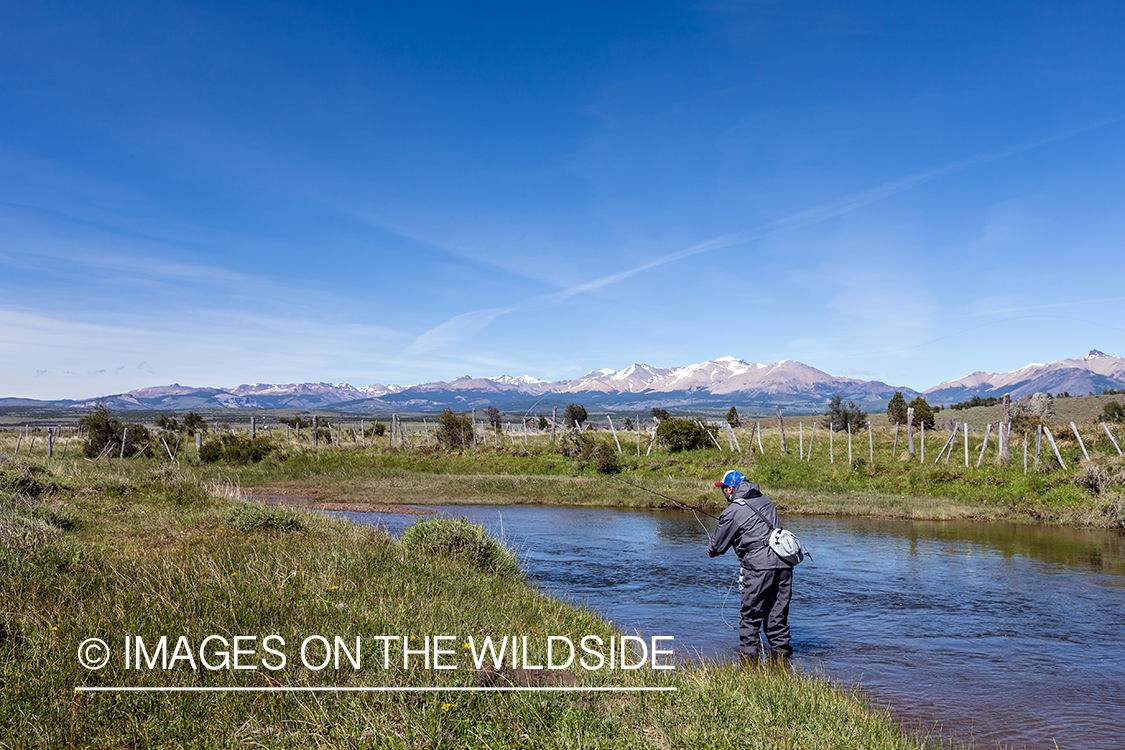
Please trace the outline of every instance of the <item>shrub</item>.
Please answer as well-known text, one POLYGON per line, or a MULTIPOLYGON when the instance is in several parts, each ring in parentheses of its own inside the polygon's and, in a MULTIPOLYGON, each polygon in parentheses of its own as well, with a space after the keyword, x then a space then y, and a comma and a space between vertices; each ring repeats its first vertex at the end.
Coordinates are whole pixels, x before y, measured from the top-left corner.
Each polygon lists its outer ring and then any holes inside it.
POLYGON ((516 555, 501 543, 491 538, 482 525, 469 523, 463 519, 430 518, 417 521, 403 532, 401 542, 407 550, 447 556, 479 569, 507 575, 520 575, 520 569, 516 555))
POLYGON ((125 424, 110 415, 110 411, 105 404, 98 403, 91 412, 79 421, 88 433, 83 448, 85 455, 92 458, 100 456, 106 451, 115 457, 121 455, 121 444, 124 436, 124 456, 129 457, 144 449, 151 438, 147 428, 138 424, 125 424), (143 443, 144 447, 137 447, 143 443))
POLYGON ((1111 422, 1125 422, 1125 406, 1114 399, 1105 404, 1102 413, 1097 417, 1098 421, 1111 422))
POLYGON ((236 529, 246 532, 257 530, 300 531, 303 527, 303 523, 298 513, 290 509, 272 506, 266 506, 249 503, 235 506, 226 514, 226 518, 236 529))
POLYGON ((598 472, 605 475, 620 473, 622 469, 621 463, 616 448, 606 443, 600 443, 594 448, 592 459, 598 472))
POLYGON ((735 406, 732 406, 726 414, 726 420, 732 428, 737 428, 741 426, 741 421, 739 415, 735 406))
POLYGON ((572 428, 563 432, 558 442, 558 450, 563 456, 585 462, 592 457, 596 444, 592 438, 572 428))
POLYGON ((439 416, 437 422, 436 438, 438 442, 450 449, 457 449, 472 444, 473 436, 473 425, 471 420, 465 412, 455 413, 446 407, 439 416))
POLYGON ((274 447, 267 437, 260 437, 252 439, 247 436, 236 435, 232 433, 225 433, 214 439, 209 440, 201 445, 199 455, 201 462, 212 463, 222 460, 231 463, 243 463, 259 462, 273 451, 274 447))
POLYGON ((714 427, 705 427, 695 420, 683 418, 669 418, 660 422, 657 431, 657 440, 665 447, 672 452, 710 447, 714 445, 710 436, 714 434, 714 427))

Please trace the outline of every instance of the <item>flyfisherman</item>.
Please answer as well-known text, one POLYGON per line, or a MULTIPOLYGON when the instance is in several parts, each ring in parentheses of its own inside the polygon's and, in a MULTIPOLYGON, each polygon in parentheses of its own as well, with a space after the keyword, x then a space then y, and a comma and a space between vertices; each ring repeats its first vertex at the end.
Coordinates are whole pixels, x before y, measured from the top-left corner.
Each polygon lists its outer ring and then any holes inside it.
POLYGON ((720 488, 729 504, 721 514, 707 550, 710 557, 722 556, 733 546, 741 562, 739 584, 741 595, 740 644, 738 649, 743 659, 757 664, 762 643, 758 632, 764 627, 770 660, 787 662, 792 652, 788 622, 793 565, 781 559, 767 544, 772 527, 780 527, 780 520, 774 503, 761 492, 758 484, 747 480, 740 471, 729 471, 714 485, 720 488))

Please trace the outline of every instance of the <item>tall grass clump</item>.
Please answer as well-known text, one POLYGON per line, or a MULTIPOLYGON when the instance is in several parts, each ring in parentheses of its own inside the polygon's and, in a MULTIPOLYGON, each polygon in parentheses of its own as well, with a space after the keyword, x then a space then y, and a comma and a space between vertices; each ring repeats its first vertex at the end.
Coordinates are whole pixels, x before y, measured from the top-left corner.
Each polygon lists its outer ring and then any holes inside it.
POLYGON ((469 523, 463 519, 432 518, 418 521, 403 532, 401 542, 406 549, 418 552, 448 556, 479 569, 505 575, 520 575, 520 568, 517 556, 501 543, 491 538, 482 525, 469 523))
POLYGON ((226 514, 226 519, 236 530, 247 532, 259 530, 282 531, 300 531, 304 525, 298 512, 286 508, 266 506, 250 503, 233 506, 226 514))

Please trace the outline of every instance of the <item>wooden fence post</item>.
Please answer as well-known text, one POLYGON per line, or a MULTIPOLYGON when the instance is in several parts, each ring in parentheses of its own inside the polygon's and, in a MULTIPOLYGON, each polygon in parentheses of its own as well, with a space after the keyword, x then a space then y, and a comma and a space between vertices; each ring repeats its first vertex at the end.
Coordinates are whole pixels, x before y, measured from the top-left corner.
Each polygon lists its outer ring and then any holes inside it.
POLYGON ((654 423, 652 436, 650 442, 650 444, 646 452, 646 457, 650 455, 655 443, 655 440, 657 436, 657 429, 659 424, 659 420, 655 417, 653 417, 653 423, 654 423))
POLYGON ((1086 460, 1089 461, 1090 459, 1080 434, 1074 422, 1071 420, 1070 425, 1073 432, 1078 441, 1086 460))
POLYGON ((256 438, 256 418, 252 416, 250 418, 250 435, 252 440, 256 438))
POLYGON ((868 419, 867 425, 869 436, 869 462, 872 466, 874 465, 873 450, 873 441, 872 424, 868 419))
MULTIPOLYGON (((950 436, 944 444, 934 462, 935 466, 941 459, 943 454, 946 454, 948 449, 951 454, 952 445, 959 429, 959 424, 955 423, 950 435, 950 436)), ((946 456, 946 463, 948 463, 948 453, 946 456)))
POLYGON ((964 434, 964 457, 965 467, 969 468, 969 426, 967 422, 963 424, 964 434))
POLYGON ((830 452, 830 464, 834 464, 834 424, 829 424, 830 452))
POLYGON ((1048 427, 1044 424, 1043 428, 1045 433, 1062 468, 1065 470, 1066 466, 1057 447, 1052 434, 1048 427))
POLYGON ((991 422, 986 425, 985 437, 982 443, 981 450, 976 467, 977 468, 981 467, 988 443, 991 431, 991 422))
POLYGON ((783 422, 782 416, 779 408, 775 404, 775 408, 781 439, 781 447, 782 453, 787 453, 786 443, 783 422))
POLYGON ((817 424, 814 420, 812 432, 810 437, 810 441, 808 453, 805 461, 811 461, 812 452, 815 439, 815 435, 817 424))
POLYGON ((850 425, 846 424, 845 428, 848 434, 848 458, 849 466, 851 466, 853 462, 852 451, 852 433, 850 425))
POLYGON ((1038 471, 1040 464, 1040 457, 1042 437, 1042 425, 1037 425, 1037 436, 1034 471, 1038 471))
POLYGON ((913 434, 913 424, 914 410, 911 406, 907 411, 907 428, 908 450, 911 456, 915 456, 915 448, 913 434))
POLYGON ((49 427, 47 435, 47 455, 48 459, 53 458, 53 441, 54 435, 53 428, 49 427))
POLYGON ((552 409, 551 437, 552 444, 555 444, 556 440, 557 411, 557 406, 553 406, 552 409))
POLYGON ((925 423, 924 421, 920 423, 920 463, 924 465, 925 455, 924 451, 925 449, 925 423))
POLYGON ((896 421, 895 425, 894 440, 892 454, 892 460, 894 459, 897 453, 897 444, 899 433, 900 424, 896 421))
POLYGON ((611 417, 607 414, 607 419, 620 456, 623 452, 615 430, 611 417))
POLYGON ((1119 455, 1122 455, 1122 451, 1112 433, 1104 421, 1101 425, 1117 451, 1119 455))
POLYGON ((803 430, 803 420, 799 424, 799 460, 804 460, 803 430))
POLYGON ((1000 427, 1000 447, 998 460, 1003 465, 1010 465, 1010 394, 1004 394, 1002 401, 1002 421, 1000 427))
POLYGON ((760 427, 760 423, 756 421, 755 426, 755 431, 757 436, 757 440, 759 447, 761 453, 764 454, 764 449, 762 446, 760 427))
POLYGON ((313 415, 312 422, 312 428, 313 434, 312 440, 314 449, 318 447, 318 441, 319 421, 317 415, 313 415))
POLYGON ((1024 432, 1023 451, 1023 466, 1025 476, 1028 472, 1028 435, 1026 431, 1024 432))

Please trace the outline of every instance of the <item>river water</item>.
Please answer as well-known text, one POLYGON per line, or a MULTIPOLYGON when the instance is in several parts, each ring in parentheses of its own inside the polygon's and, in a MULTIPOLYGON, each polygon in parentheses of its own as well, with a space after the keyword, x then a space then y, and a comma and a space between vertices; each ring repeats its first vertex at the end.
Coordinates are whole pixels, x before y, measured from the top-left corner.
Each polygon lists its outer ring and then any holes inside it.
MULTIPOLYGON (((1114 531, 1064 529, 1000 523, 906 521, 840 517, 797 517, 787 520, 815 557, 796 568, 790 618, 796 668, 821 672, 836 680, 859 685, 877 703, 889 707, 903 723, 927 736, 973 742, 977 747, 1125 749, 1125 539, 1114 531)), ((628 632, 674 636, 677 647, 709 656, 729 656, 737 644, 738 604, 736 557, 708 558, 704 549, 714 520, 676 511, 530 506, 439 506, 438 513, 481 523, 520 553, 531 579, 552 593, 594 609, 628 632)), ((397 533, 418 517, 388 514, 337 513, 397 533)))

